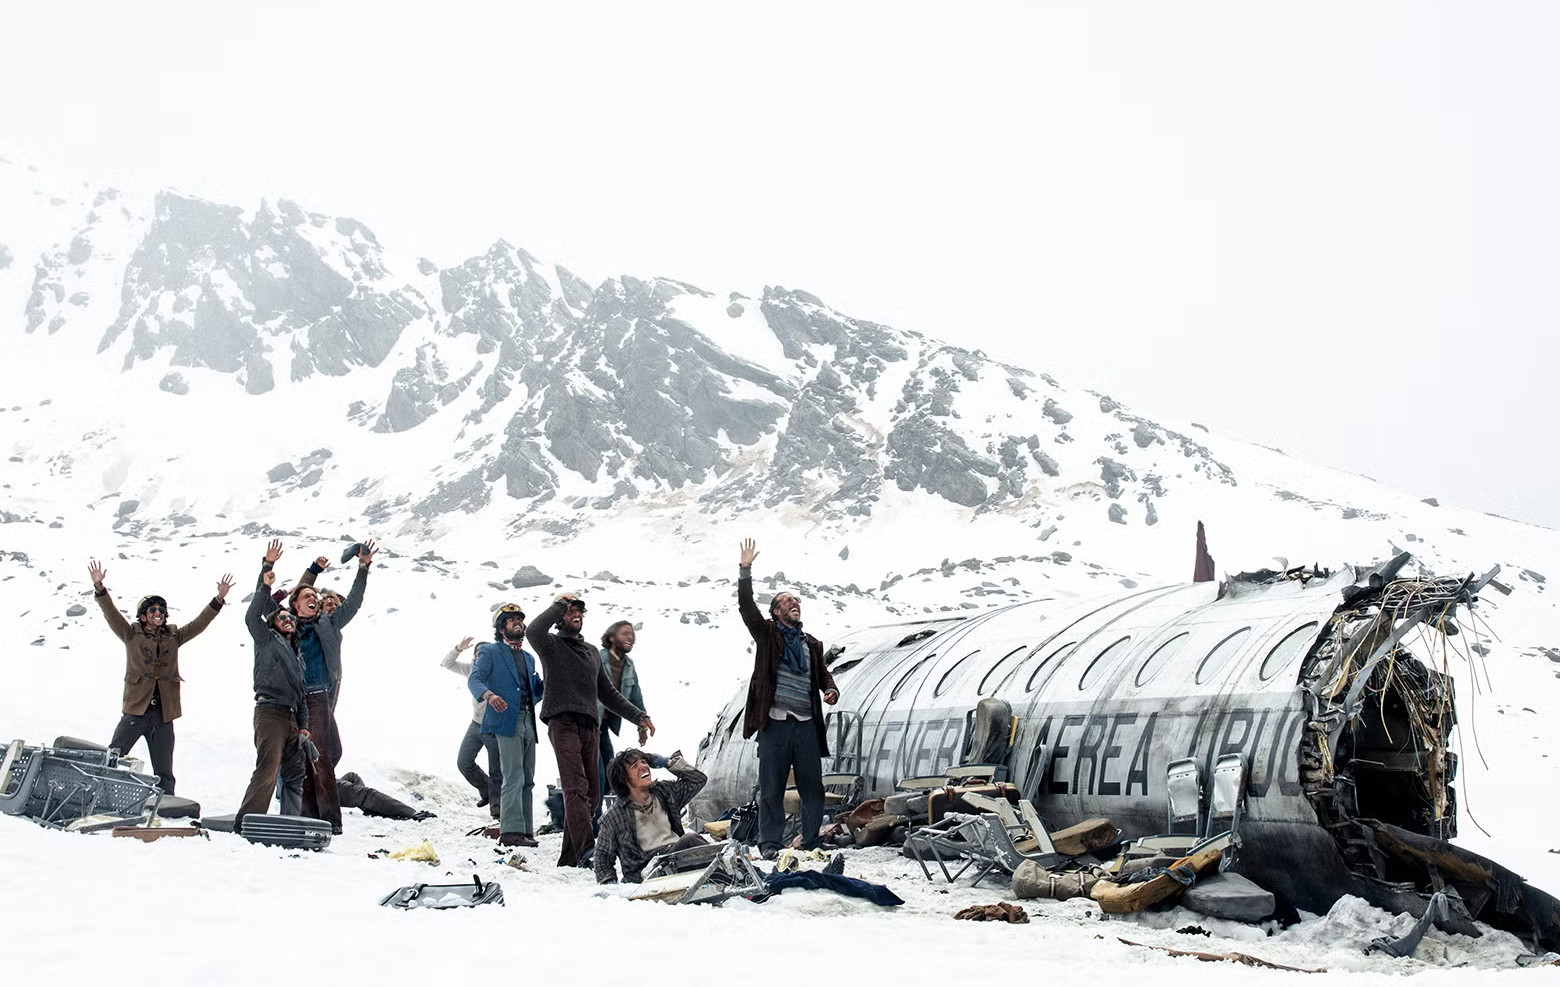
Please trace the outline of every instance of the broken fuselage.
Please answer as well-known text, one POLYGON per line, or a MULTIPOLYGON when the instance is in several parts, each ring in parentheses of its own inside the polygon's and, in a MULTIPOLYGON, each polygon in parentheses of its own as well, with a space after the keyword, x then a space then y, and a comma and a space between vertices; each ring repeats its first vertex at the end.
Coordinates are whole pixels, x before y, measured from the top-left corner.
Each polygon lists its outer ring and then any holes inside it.
MULTIPOLYGON (((1427 894, 1448 883, 1459 890, 1469 915, 1487 919, 1539 906, 1546 913, 1529 922, 1548 940, 1558 936, 1552 898, 1522 884, 1527 904, 1511 901, 1514 875, 1447 842, 1456 832, 1454 698, 1447 662, 1457 615, 1491 579, 1398 578, 1407 555, 1377 568, 1244 574, 1224 581, 1155 587, 1092 600, 1037 599, 962 618, 916 621, 855 631, 834 641, 831 668, 840 689, 839 707, 828 713, 829 770, 861 775, 868 794, 888 795, 902 778, 934 775, 962 761, 981 700, 1000 699, 1012 709, 1011 745, 1003 753, 1008 777, 1055 827, 1106 816, 1129 838, 1167 831, 1166 773, 1170 762, 1192 757, 1206 773, 1222 755, 1244 752, 1249 767, 1238 870, 1304 909, 1324 912, 1345 893, 1417 915, 1427 894)), ((695 809, 704 819, 749 800, 757 777, 757 745, 740 737, 745 691, 732 700, 701 747, 700 766, 712 779, 695 809)))

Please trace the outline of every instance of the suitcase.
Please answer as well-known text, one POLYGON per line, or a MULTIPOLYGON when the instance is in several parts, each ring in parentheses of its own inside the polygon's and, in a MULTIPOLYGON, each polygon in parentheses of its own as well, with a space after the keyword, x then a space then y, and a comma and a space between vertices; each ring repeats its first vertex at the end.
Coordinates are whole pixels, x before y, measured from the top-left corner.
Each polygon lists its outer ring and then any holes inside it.
POLYGON ((321 850, 328 846, 332 837, 331 824, 323 820, 294 816, 277 815, 265 813, 250 813, 244 817, 239 834, 251 842, 265 845, 293 849, 321 850))
POLYGON ((207 830, 215 832, 231 833, 235 832, 234 814, 221 814, 217 815, 205 815, 200 817, 198 821, 200 826, 207 830))

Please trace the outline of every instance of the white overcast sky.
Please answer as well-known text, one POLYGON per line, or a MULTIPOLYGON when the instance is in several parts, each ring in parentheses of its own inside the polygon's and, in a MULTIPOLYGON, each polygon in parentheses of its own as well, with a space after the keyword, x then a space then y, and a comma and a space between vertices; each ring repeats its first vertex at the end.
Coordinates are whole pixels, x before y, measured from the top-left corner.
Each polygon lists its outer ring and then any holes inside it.
POLYGON ((1447 502, 1560 526, 1554 386, 1560 247, 1560 3, 922 3, 900 3, 482 4, 8 4, 0 28, 0 139, 103 183, 168 186, 243 205, 279 195, 366 222, 389 247, 452 265, 501 237, 594 279, 620 273, 672 276, 718 291, 777 284, 808 289, 850 314, 917 330, 1108 392, 1150 416, 1192 421, 1447 502))

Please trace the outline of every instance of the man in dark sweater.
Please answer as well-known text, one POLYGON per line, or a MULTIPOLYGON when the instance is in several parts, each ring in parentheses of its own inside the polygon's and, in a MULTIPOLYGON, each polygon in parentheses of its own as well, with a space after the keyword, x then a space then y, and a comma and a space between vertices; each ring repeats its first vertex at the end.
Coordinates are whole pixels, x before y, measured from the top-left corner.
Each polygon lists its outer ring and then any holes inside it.
POLYGON ((598 704, 641 727, 649 736, 655 733, 650 716, 623 697, 613 685, 596 647, 581 636, 586 606, 577 593, 561 594, 527 629, 526 637, 540 661, 546 686, 540 713, 554 751, 564 795, 565 823, 564 838, 558 866, 576 866, 593 841, 591 822, 599 790, 598 765, 599 722, 598 704))
POLYGON ((759 847, 765 859, 773 859, 779 851, 785 823, 784 800, 787 778, 793 770, 801 803, 802 847, 809 850, 818 848, 824 801, 821 758, 828 756, 822 702, 832 705, 840 698, 832 675, 825 666, 821 641, 802 630, 800 602, 793 593, 778 592, 770 602, 770 619, 763 618, 754 601, 751 567, 758 554, 754 540, 748 538, 741 543, 738 586, 738 611, 755 644, 754 665, 744 717, 744 738, 759 737, 759 847))

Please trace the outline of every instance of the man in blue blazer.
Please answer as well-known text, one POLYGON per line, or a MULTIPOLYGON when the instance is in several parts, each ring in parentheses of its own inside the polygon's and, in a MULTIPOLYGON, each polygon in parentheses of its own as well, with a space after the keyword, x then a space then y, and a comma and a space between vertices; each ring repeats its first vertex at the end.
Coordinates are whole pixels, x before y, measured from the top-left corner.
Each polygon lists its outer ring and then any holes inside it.
POLYGON ((500 844, 537 847, 532 819, 532 806, 535 766, 535 749, 538 735, 535 710, 543 696, 543 682, 535 669, 535 656, 522 648, 526 630, 525 614, 516 604, 505 604, 497 609, 494 620, 495 641, 479 646, 467 684, 474 697, 487 704, 481 730, 497 737, 503 781, 500 809, 500 844))

